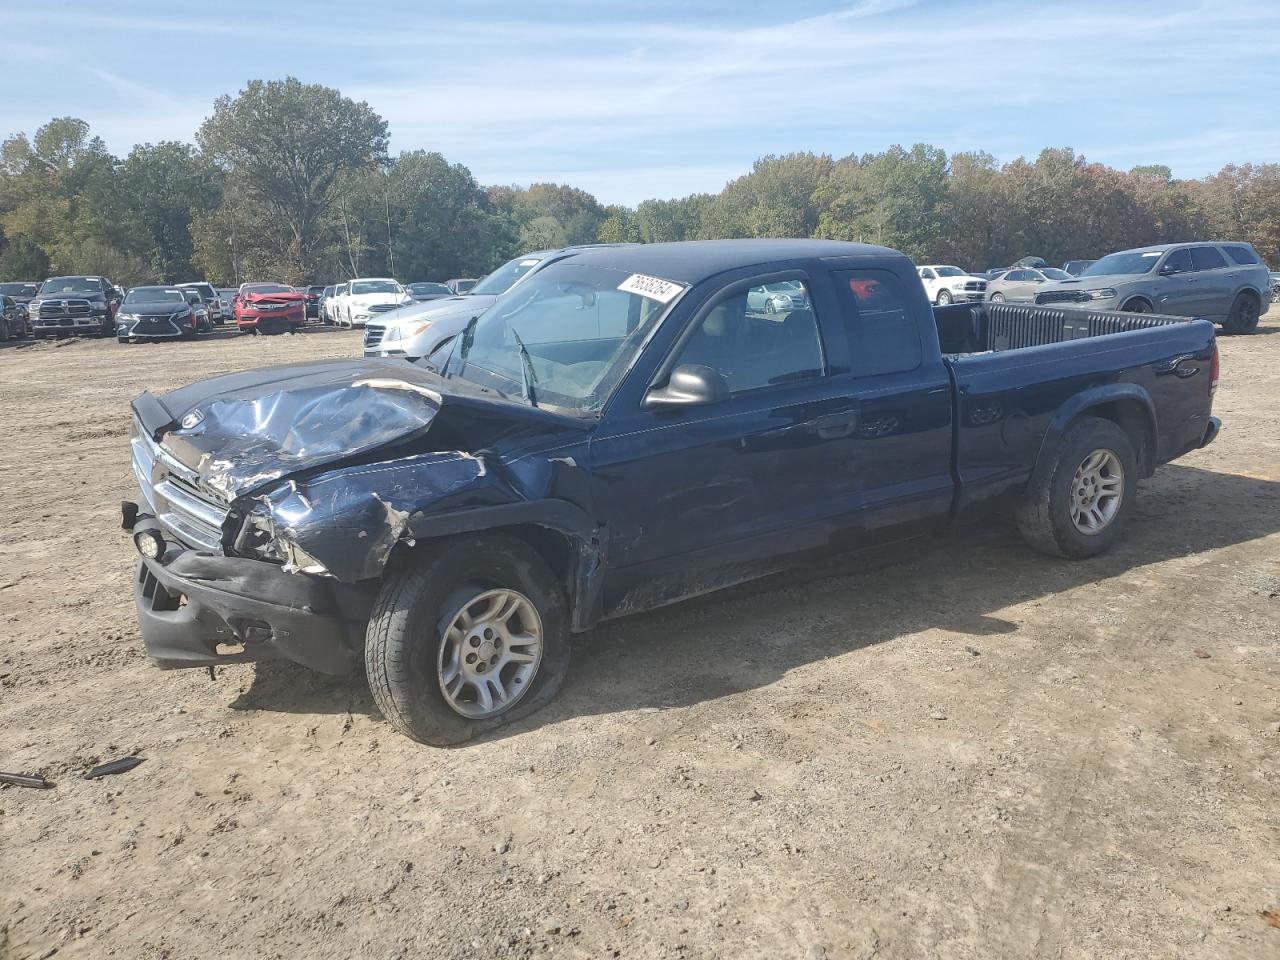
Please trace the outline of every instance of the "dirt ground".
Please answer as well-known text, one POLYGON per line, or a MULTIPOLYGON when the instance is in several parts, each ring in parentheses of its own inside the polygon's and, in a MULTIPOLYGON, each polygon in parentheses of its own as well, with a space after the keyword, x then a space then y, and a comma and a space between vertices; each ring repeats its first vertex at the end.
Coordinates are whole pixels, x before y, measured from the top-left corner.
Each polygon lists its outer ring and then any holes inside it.
POLYGON ((118 521, 120 500, 135 497, 126 441, 129 398, 236 368, 358 353, 359 334, 323 330, 272 339, 221 335, 204 343, 123 347, 109 341, 0 348, 0 489, 0 770, 44 773, 55 789, 0 788, 0 958, 324 958, 601 957, 936 958, 1280 958, 1280 494, 1280 315, 1274 310, 1256 336, 1222 339, 1221 438, 1144 483, 1130 539, 1110 556, 1077 564, 1033 555, 1008 526, 962 531, 885 561, 830 564, 606 627, 579 639, 567 685, 551 707, 483 742, 442 751, 400 738, 380 719, 361 678, 331 679, 284 665, 159 673, 144 658, 130 597, 133 550, 118 521), (80 779, 90 764, 136 752, 146 762, 119 777, 80 779))

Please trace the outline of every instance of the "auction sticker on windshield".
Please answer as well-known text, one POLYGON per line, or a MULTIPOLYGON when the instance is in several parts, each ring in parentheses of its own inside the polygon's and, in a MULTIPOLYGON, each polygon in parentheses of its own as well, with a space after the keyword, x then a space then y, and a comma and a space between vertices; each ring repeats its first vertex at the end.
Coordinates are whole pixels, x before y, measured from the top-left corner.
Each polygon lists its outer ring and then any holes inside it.
POLYGON ((684 285, 645 275, 633 274, 618 286, 617 290, 636 294, 668 304, 683 291, 684 285))

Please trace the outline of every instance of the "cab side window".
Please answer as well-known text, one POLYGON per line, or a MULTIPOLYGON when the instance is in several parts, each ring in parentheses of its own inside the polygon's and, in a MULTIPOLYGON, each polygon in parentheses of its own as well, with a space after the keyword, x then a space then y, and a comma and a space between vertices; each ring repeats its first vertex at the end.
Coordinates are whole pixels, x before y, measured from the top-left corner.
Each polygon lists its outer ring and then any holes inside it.
POLYGON ((869 376, 914 370, 922 361, 922 349, 917 318, 912 305, 913 301, 897 275, 887 271, 869 269, 832 272, 832 277, 841 306, 850 356, 850 372, 856 376, 869 376))
POLYGON ((712 368, 724 376, 732 393, 738 394, 767 387, 822 377, 825 371, 822 346, 808 286, 803 280, 793 280, 756 286, 721 301, 700 320, 677 356, 674 364, 701 364, 712 368))

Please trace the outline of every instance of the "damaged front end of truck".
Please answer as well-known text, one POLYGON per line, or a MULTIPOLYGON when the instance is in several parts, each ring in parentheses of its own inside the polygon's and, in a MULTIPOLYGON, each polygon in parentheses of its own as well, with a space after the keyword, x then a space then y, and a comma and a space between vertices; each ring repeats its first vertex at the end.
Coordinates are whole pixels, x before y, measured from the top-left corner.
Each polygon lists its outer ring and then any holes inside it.
POLYGON ((144 392, 133 404, 132 460, 142 499, 124 506, 125 523, 140 551, 134 591, 147 654, 162 668, 193 667, 281 657, 327 673, 345 673, 358 663, 370 609, 380 583, 390 566, 441 539, 500 527, 528 539, 565 573, 574 627, 582 630, 598 617, 601 541, 584 507, 587 486, 581 470, 591 421, 520 403, 396 362, 363 360, 326 363, 229 375, 159 396, 144 392))

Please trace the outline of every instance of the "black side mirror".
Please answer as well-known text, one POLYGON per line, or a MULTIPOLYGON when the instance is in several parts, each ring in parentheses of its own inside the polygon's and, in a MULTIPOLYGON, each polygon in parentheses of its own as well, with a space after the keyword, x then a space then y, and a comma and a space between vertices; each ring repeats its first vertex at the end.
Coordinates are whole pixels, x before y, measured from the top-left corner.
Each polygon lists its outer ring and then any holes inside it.
POLYGON ((729 400, 730 391, 724 376, 712 368, 701 364, 683 364, 672 370, 666 386, 649 389, 641 405, 646 409, 661 410, 710 405, 729 400))
POLYGON ((1170 276, 1180 272, 1179 268, 1174 264, 1170 263, 1163 264, 1159 271, 1160 275, 1165 276, 1170 276))

